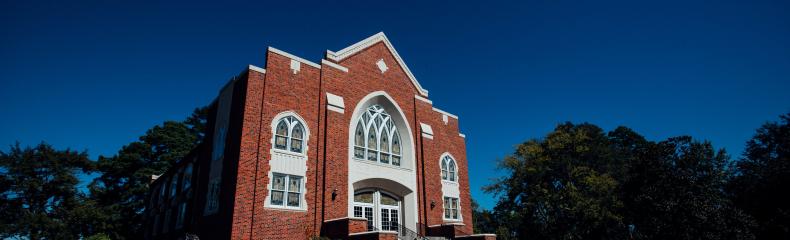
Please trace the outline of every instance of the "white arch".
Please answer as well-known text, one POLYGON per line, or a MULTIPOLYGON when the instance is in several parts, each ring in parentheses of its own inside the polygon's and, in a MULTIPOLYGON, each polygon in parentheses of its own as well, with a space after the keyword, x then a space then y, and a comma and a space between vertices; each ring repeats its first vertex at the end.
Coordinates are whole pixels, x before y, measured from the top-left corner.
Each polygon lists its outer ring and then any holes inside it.
POLYGON ((408 158, 410 166, 402 166, 400 167, 415 169, 416 165, 415 148, 415 141, 412 129, 402 109, 392 97, 384 91, 376 91, 364 96, 356 105, 348 125, 349 158, 353 161, 354 132, 356 123, 361 113, 366 110, 369 106, 374 104, 373 100, 378 97, 382 97, 389 101, 378 103, 386 110, 388 105, 392 105, 396 111, 388 111, 390 116, 398 116, 399 119, 392 118, 400 132, 401 140, 408 140, 408 146, 402 149, 408 149, 408 152, 402 152, 402 163, 408 158), (408 139, 403 137, 408 134, 408 139), (402 124, 402 126, 396 124, 402 124))
MULTIPOLYGON (((439 156, 439 176, 441 176, 441 173, 443 169, 441 167, 445 157, 449 157, 452 162, 453 160, 453 162, 455 166, 455 174, 454 179, 456 179, 452 181, 448 179, 449 180, 441 179, 444 181, 458 182, 460 175, 459 171, 460 172, 459 168, 460 168, 456 159, 453 155, 448 152, 445 152, 439 156)), ((448 165, 448 169, 449 171, 449 167, 448 165)))
MULTIPOLYGON (((403 200, 403 225, 412 229, 416 229, 418 206, 416 192, 417 187, 415 141, 412 127, 399 104, 387 93, 383 91, 377 91, 368 94, 359 101, 355 106, 348 125, 348 146, 348 184, 347 189, 349 217, 353 217, 353 208, 354 184, 371 179, 386 179, 404 187, 404 191, 395 191, 403 200), (401 156, 401 167, 364 160, 355 160, 354 155, 354 135, 359 116, 372 104, 377 104, 385 108, 393 120, 401 138, 402 147, 401 156)), ((383 185, 383 189, 392 192, 395 189, 388 189, 383 185)))
MULTIPOLYGON (((299 155, 306 156, 309 149, 309 145, 310 131, 306 121, 296 112, 291 110, 287 110, 279 113, 273 118, 270 125, 271 131, 270 143, 273 151, 281 151, 299 155), (275 142, 276 128, 280 120, 289 116, 291 116, 295 118, 302 124, 304 131, 303 145, 303 149, 302 153, 297 153, 289 151, 277 149, 274 148, 275 142)), ((290 127, 288 130, 289 134, 292 130, 290 127)))
MULTIPOLYGON (((294 207, 271 205, 271 199, 272 181, 268 181, 265 188, 267 192, 264 201, 264 208, 281 209, 285 209, 301 211, 307 211, 309 204, 306 199, 307 194, 310 190, 307 184, 308 179, 307 170, 307 161, 309 148, 310 128, 305 120, 299 114, 291 110, 287 110, 279 113, 273 117, 270 126, 271 130, 270 143, 270 148, 269 169, 267 173, 268 179, 273 179, 275 173, 296 176, 302 178, 301 186, 300 203, 300 207, 294 207), (275 148, 275 139, 277 123, 282 119, 289 116, 294 118, 302 124, 304 132, 303 144, 301 153, 293 152, 287 150, 283 150, 275 148)), ((289 134, 292 129, 289 127, 289 134)))

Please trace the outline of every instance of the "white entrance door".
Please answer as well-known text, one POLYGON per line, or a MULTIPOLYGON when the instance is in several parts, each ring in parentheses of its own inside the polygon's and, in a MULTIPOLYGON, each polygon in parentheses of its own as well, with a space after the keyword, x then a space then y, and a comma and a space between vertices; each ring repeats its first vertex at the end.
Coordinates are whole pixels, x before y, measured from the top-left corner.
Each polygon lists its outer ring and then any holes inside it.
POLYGON ((354 213, 354 217, 366 218, 368 222, 368 230, 371 231, 375 230, 390 231, 398 231, 401 224, 400 209, 401 205, 401 201, 392 195, 376 190, 363 190, 355 192, 353 205, 354 213))

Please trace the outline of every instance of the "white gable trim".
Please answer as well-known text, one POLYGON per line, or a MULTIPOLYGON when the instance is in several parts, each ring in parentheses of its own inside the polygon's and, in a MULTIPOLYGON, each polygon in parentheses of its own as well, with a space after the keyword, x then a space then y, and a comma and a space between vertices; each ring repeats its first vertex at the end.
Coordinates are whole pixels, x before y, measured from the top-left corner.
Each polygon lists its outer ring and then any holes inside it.
POLYGON ((266 72, 265 69, 252 65, 250 65, 248 66, 249 70, 252 70, 260 73, 264 73, 266 72))
POLYGON ((337 69, 344 72, 348 72, 348 68, 342 66, 333 62, 328 61, 324 59, 322 59, 321 62, 323 64, 325 64, 329 66, 337 69))
POLYGON ((418 95, 415 95, 415 98, 422 101, 432 105, 432 101, 428 99, 418 95))
POLYGON ((296 61, 312 66, 319 69, 322 67, 320 65, 304 59, 291 54, 275 48, 273 47, 268 47, 268 50, 296 61))
POLYGON ((442 114, 445 115, 452 117, 456 119, 458 119, 458 116, 455 115, 439 109, 434 107, 433 106, 433 110, 442 114))
POLYGON ((376 34, 352 45, 336 52, 334 52, 327 50, 327 58, 334 61, 338 62, 354 54, 379 42, 384 42, 387 47, 396 60, 415 86, 421 95, 428 97, 428 91, 421 86, 414 76, 383 32, 380 32, 376 34))

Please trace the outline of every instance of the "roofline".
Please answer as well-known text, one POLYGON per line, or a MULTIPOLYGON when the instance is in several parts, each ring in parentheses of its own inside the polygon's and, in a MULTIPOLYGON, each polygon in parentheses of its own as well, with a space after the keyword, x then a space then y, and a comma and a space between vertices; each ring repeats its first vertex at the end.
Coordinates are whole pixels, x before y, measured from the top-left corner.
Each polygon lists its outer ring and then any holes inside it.
POLYGON ((316 68, 321 69, 321 65, 299 57, 281 50, 275 48, 270 46, 268 49, 270 51, 286 57, 299 62, 312 66, 316 68))
POLYGON ((419 83, 386 36, 382 31, 363 40, 336 52, 328 50, 326 56, 329 59, 338 62, 363 50, 379 42, 384 42, 388 49, 406 74, 422 96, 428 97, 428 90, 424 89, 419 83))

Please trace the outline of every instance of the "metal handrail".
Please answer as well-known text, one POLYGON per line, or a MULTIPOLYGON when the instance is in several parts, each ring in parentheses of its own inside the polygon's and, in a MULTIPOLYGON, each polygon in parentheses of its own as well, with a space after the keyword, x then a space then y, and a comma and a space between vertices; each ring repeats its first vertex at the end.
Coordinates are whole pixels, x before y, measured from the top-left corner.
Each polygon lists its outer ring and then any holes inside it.
POLYGON ((404 240, 421 240, 426 239, 426 238, 415 231, 403 225, 396 221, 392 221, 391 223, 390 221, 390 226, 395 226, 397 229, 398 234, 398 238, 404 240))

